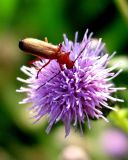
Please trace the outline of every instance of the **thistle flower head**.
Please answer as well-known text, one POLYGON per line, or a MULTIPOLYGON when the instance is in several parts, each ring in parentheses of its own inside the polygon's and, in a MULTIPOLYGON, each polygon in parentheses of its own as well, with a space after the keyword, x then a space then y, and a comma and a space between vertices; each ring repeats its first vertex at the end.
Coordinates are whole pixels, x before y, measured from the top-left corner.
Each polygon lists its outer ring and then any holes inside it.
POLYGON ((28 67, 24 66, 20 69, 30 77, 26 80, 19 78, 17 79, 27 84, 27 87, 21 87, 20 90, 16 90, 19 92, 27 92, 27 98, 20 103, 25 103, 32 102, 32 106, 31 109, 35 114, 34 118, 38 121, 45 115, 47 115, 49 120, 48 121, 49 124, 46 131, 49 133, 53 124, 59 121, 63 122, 65 127, 66 137, 70 132, 70 127, 72 123, 75 128, 80 128, 82 133, 82 125, 87 122, 90 129, 90 119, 97 119, 101 118, 107 121, 102 110, 105 108, 112 110, 116 110, 108 105, 108 100, 117 101, 124 101, 119 99, 112 97, 112 93, 116 92, 117 90, 123 88, 115 88, 113 83, 110 81, 118 75, 120 71, 116 73, 112 72, 117 66, 117 65, 107 68, 110 58, 108 54, 104 53, 104 45, 101 41, 101 39, 94 45, 91 33, 88 37, 88 30, 87 30, 81 42, 77 41, 78 37, 78 33, 76 33, 74 42, 69 40, 65 34, 64 37, 64 41, 62 44, 61 51, 68 53, 70 53, 70 59, 75 62, 73 68, 68 69, 65 64, 63 70, 60 69, 60 66, 56 60, 52 60, 49 64, 40 71, 38 78, 36 78, 38 70, 48 61, 46 59, 42 59, 42 61, 35 61, 34 67, 28 67))

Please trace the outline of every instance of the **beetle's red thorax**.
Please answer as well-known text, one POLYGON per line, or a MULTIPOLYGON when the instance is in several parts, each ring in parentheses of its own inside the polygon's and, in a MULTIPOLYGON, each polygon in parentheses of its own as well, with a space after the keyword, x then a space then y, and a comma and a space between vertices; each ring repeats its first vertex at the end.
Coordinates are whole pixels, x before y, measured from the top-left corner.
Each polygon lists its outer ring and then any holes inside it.
POLYGON ((59 53, 57 59, 58 63, 64 65, 62 64, 66 64, 66 66, 68 69, 73 68, 74 62, 70 60, 69 54, 71 53, 60 52, 60 55, 59 53))

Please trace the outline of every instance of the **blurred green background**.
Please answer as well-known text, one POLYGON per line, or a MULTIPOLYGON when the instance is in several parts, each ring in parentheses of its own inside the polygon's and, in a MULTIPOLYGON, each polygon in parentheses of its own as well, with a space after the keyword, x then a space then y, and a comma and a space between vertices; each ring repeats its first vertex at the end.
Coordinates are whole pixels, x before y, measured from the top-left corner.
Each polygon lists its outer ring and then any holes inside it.
MULTIPOLYGON (((107 50, 111 53, 116 50, 118 52, 111 62, 112 65, 119 61, 123 62, 121 67, 125 70, 114 80, 117 86, 128 87, 128 43, 128 0, 46 0, 2 0, 0 3, 0 95, 1 93, 0 100, 0 160, 55 160, 60 158, 64 148, 65 147, 71 144, 80 146, 87 153, 88 157, 87 159, 97 160, 102 159, 106 160, 117 159, 127 159, 128 154, 124 152, 121 156, 112 155, 106 152, 101 142, 104 132, 112 128, 117 131, 121 132, 124 137, 126 137, 128 144, 128 91, 119 92, 117 96, 125 100, 125 103, 117 104, 118 112, 111 112, 108 117, 111 123, 107 124, 101 120, 92 122, 92 129, 85 131, 85 133, 82 137, 77 133, 71 130, 71 135, 65 139, 64 134, 64 129, 62 125, 55 125, 49 135, 45 134, 45 130, 47 123, 44 119, 40 122, 32 126, 32 119, 30 119, 29 110, 27 109, 30 105, 19 105, 18 102, 21 101, 24 96, 14 91, 22 85, 20 82, 16 81, 16 77, 25 77, 23 73, 20 70, 20 66, 28 64, 28 60, 34 58, 24 54, 18 47, 18 41, 26 37, 30 37, 42 39, 47 36, 50 43, 57 44, 63 41, 62 33, 66 33, 69 38, 73 40, 75 32, 79 30, 79 39, 81 39, 87 27, 92 32, 94 32, 94 37, 100 38, 101 36, 106 44, 107 50)), ((113 142, 115 140, 113 135, 113 142)))

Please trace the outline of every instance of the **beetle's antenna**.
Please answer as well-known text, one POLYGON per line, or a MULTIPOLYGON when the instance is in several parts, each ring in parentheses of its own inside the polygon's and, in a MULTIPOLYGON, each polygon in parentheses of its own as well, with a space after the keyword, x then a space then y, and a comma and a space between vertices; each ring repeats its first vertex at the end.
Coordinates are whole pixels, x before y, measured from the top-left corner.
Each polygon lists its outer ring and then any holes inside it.
POLYGON ((50 81, 55 77, 61 73, 61 71, 60 71, 52 77, 46 82, 38 87, 36 90, 38 90, 42 87, 48 82, 50 81))
POLYGON ((81 55, 89 43, 91 41, 88 41, 85 45, 84 47, 80 52, 74 61, 75 64, 76 61, 81 55))

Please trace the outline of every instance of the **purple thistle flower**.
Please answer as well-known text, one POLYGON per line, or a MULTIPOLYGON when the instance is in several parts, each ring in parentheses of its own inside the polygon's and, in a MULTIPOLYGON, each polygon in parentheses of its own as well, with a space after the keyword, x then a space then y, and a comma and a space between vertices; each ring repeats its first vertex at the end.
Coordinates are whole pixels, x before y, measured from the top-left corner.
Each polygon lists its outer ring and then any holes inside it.
POLYGON ((18 80, 27 84, 27 87, 21 87, 20 90, 16 90, 19 92, 26 92, 28 97, 19 103, 28 103, 32 101, 33 105, 31 109, 35 114, 34 118, 38 121, 45 115, 47 115, 49 120, 49 124, 47 128, 46 132, 49 133, 53 124, 59 121, 63 122, 65 127, 66 137, 70 132, 70 127, 72 122, 75 128, 79 127, 82 133, 82 125, 86 120, 90 129, 90 119, 97 119, 101 118, 108 122, 107 118, 105 118, 102 109, 105 108, 112 110, 117 110, 108 105, 108 100, 117 101, 123 102, 123 100, 112 97, 112 93, 125 88, 115 88, 113 83, 110 81, 114 78, 122 71, 120 70, 116 73, 112 72, 119 64, 113 66, 109 68, 107 68, 109 61, 114 54, 110 58, 109 55, 104 53, 104 45, 100 39, 95 44, 92 38, 92 32, 88 37, 88 30, 87 30, 82 41, 77 43, 78 33, 76 33, 74 42, 70 41, 64 34, 64 41, 62 45, 61 51, 70 53, 70 60, 76 60, 72 69, 67 69, 65 64, 64 66, 64 70, 61 70, 59 65, 56 60, 52 60, 49 65, 42 69, 39 74, 38 79, 36 77, 38 72, 37 68, 39 69, 49 60, 43 59, 40 61, 35 61, 34 67, 29 67, 23 66, 20 70, 30 77, 25 80, 18 77, 18 80))

